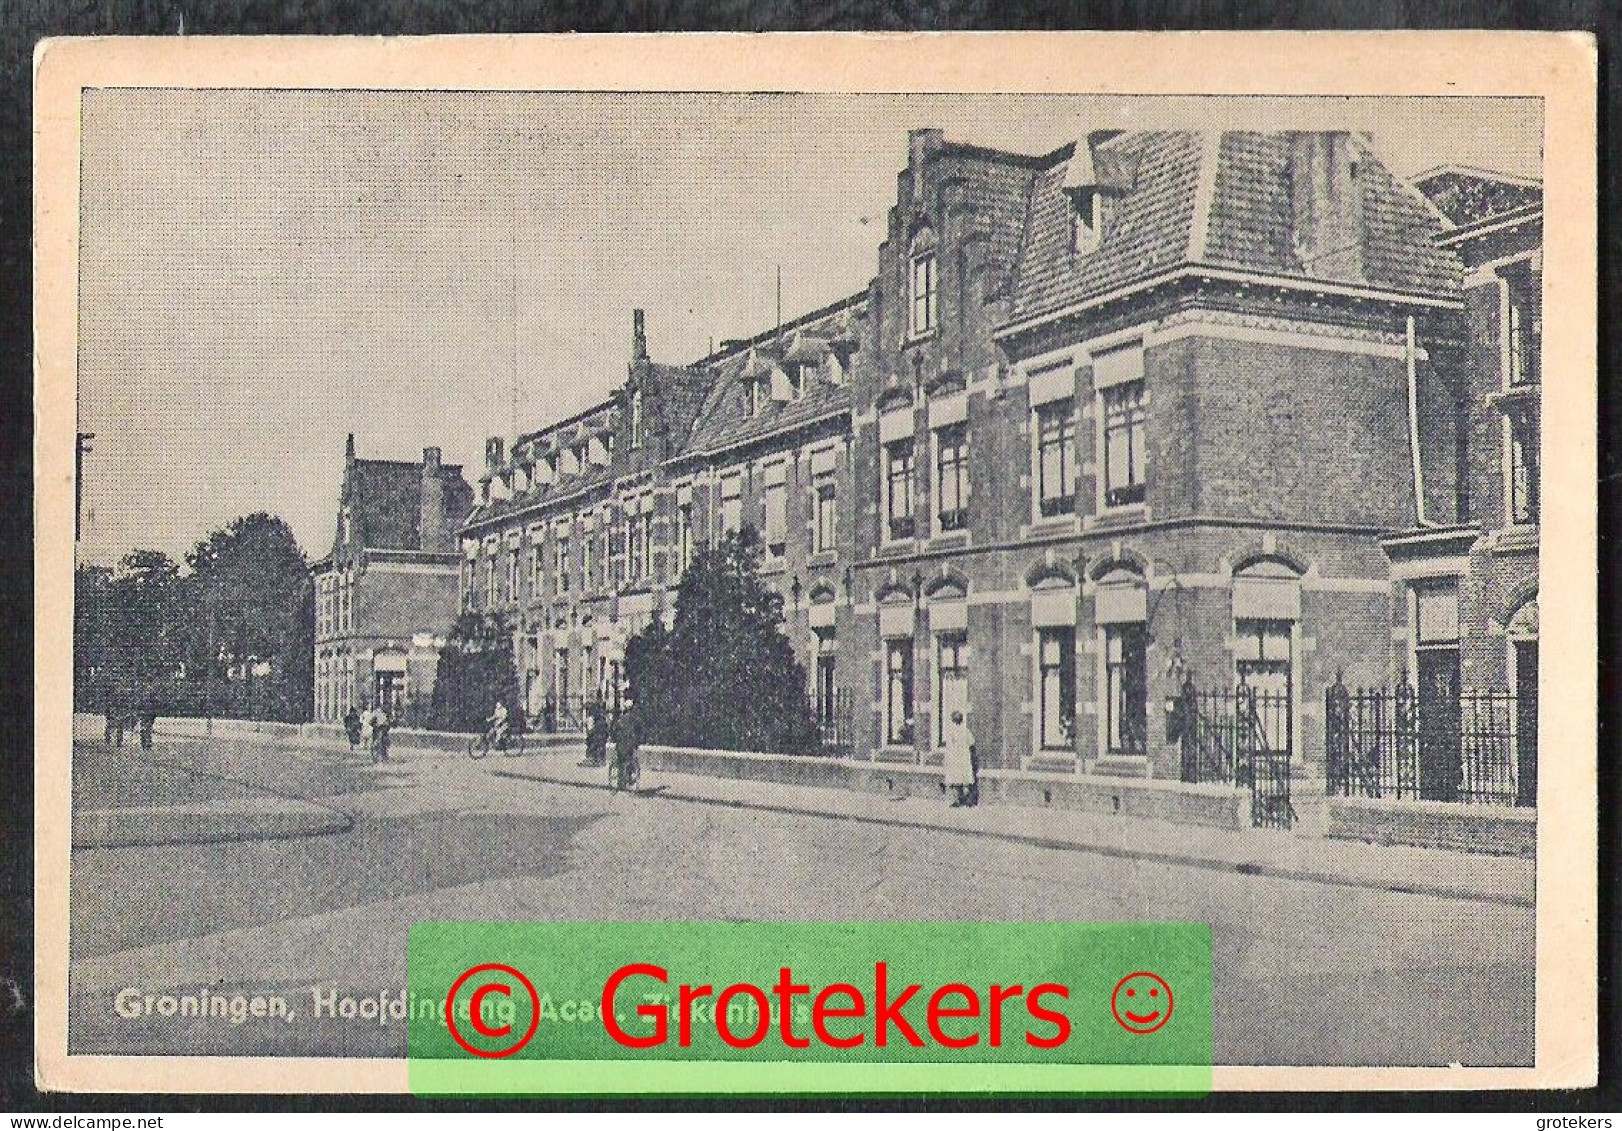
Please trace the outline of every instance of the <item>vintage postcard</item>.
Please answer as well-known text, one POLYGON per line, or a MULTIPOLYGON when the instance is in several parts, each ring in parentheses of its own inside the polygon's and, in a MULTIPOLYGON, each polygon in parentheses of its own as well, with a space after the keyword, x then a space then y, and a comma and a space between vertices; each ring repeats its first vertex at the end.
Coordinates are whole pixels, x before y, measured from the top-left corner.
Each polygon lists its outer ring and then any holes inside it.
POLYGON ((52 40, 37 51, 38 1077, 46 1089, 155 1091, 1199 1093, 1207 1090, 1578 1087, 1596 1080, 1595 45, 1577 34, 1205 34, 52 40))

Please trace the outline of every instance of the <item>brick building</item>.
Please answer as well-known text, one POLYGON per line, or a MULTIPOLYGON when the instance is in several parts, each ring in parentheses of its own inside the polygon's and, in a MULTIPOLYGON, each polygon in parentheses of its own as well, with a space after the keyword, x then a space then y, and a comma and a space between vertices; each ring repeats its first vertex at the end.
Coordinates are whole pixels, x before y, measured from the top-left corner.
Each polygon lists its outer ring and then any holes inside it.
POLYGON ((353 434, 346 443, 345 465, 332 551, 311 567, 316 596, 315 656, 315 719, 324 722, 340 720, 350 707, 379 702, 397 716, 413 721, 425 711, 431 698, 440 647, 456 616, 458 593, 457 529, 472 507, 472 491, 459 466, 442 464, 440 448, 425 448, 422 463, 356 459, 353 434))
POLYGON ((1239 746, 1258 747, 1321 791, 1327 767, 1326 689, 1414 683, 1439 607, 1419 580, 1453 568, 1500 629, 1460 606, 1462 675, 1487 681, 1533 670, 1535 622, 1524 595, 1536 564, 1535 382, 1535 253, 1535 187, 1473 174, 1401 183, 1360 136, 1345 132, 1099 131, 1043 156, 951 143, 937 130, 913 130, 871 285, 847 299, 678 367, 652 363, 638 311, 626 383, 595 409, 505 444, 489 440, 480 503, 462 530, 462 607, 504 612, 512 625, 531 713, 575 711, 584 694, 614 695, 626 636, 663 611, 693 548, 746 521, 764 532, 767 580, 784 596, 788 624, 828 735, 855 758, 923 767, 940 762, 944 715, 965 710, 990 777, 1049 781, 1097 776, 1236 781, 1239 746), (1199 725, 1167 729, 1186 705, 1199 725))
POLYGON ((1450 225, 1435 241, 1458 257, 1464 270, 1465 346, 1448 402, 1421 422, 1437 436, 1435 448, 1452 441, 1458 467, 1452 479, 1453 497, 1430 511, 1425 525, 1393 532, 1382 541, 1390 560, 1396 600, 1393 635, 1404 651, 1399 678, 1416 691, 1419 740, 1440 768, 1417 783, 1421 796, 1535 804, 1537 777, 1539 491, 1541 356, 1542 195, 1540 183, 1481 170, 1446 167, 1420 175, 1414 182, 1446 216, 1450 225))

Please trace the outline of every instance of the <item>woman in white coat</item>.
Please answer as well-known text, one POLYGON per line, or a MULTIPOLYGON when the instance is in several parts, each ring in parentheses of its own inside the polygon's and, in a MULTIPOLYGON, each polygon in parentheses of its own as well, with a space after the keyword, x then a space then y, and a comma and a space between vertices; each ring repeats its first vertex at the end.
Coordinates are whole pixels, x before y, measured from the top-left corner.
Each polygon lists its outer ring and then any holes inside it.
POLYGON ((973 806, 977 801, 977 780, 973 734, 967 725, 962 711, 953 711, 946 737, 945 764, 945 784, 955 792, 951 807, 973 806))

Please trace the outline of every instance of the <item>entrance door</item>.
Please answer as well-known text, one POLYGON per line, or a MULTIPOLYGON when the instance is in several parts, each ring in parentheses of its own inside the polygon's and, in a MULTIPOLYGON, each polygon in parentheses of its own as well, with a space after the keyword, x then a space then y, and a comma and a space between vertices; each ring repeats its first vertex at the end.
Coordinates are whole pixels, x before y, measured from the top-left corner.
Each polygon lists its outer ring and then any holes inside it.
POLYGON ((393 717, 398 711, 403 693, 403 676, 399 673, 388 671, 375 673, 375 693, 374 702, 393 717))
POLYGON ((1417 654, 1418 685, 1417 690, 1420 791, 1421 799, 1455 801, 1458 795, 1461 769, 1460 729, 1460 675, 1459 654, 1456 648, 1420 650, 1417 654))
POLYGON ((1514 641, 1516 708, 1516 742, 1517 776, 1516 806, 1535 806, 1537 801, 1538 737, 1538 643, 1536 639, 1514 641))

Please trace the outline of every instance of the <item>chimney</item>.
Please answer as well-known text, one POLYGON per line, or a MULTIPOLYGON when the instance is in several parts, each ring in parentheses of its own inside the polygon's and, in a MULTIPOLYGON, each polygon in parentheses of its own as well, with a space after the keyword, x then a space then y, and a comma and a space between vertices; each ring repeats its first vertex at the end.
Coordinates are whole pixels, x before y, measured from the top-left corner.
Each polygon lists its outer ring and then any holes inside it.
POLYGON ((419 547, 423 552, 448 553, 454 549, 452 536, 446 525, 445 504, 441 448, 429 447, 424 449, 421 473, 419 547))
POLYGON ((355 437, 352 432, 348 434, 346 444, 346 465, 352 465, 355 461, 355 437))
POLYGON ((1358 159, 1361 154, 1346 131, 1295 132, 1289 135, 1289 180, 1294 250, 1307 276, 1345 281, 1364 281, 1365 221, 1358 159))
POLYGON ((493 436, 486 439, 485 457, 486 473, 493 475, 501 469, 505 462, 505 447, 503 438, 499 436, 493 436))
POLYGON ((912 181, 912 193, 914 200, 922 195, 922 168, 926 158, 940 149, 944 143, 944 130, 931 128, 910 130, 908 136, 909 155, 908 165, 912 181))
POLYGON ((634 309, 633 316, 632 361, 644 360, 648 358, 648 354, 645 329, 645 318, 643 309, 634 309))

